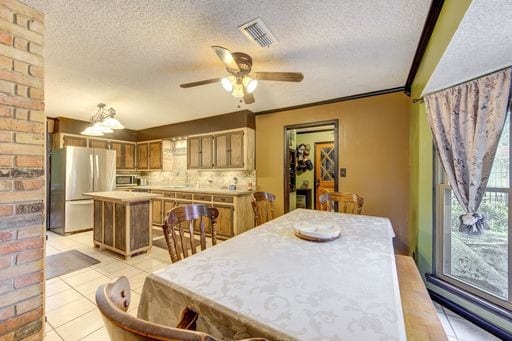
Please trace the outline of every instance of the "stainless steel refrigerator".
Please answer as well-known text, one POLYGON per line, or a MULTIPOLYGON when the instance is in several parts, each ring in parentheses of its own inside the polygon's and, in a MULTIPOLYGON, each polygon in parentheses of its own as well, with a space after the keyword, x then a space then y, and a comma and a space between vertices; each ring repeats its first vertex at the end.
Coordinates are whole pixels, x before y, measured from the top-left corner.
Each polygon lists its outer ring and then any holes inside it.
POLYGON ((50 191, 50 208, 49 225, 51 230, 60 234, 66 234, 93 228, 93 200, 89 197, 84 196, 83 193, 92 192, 112 191, 115 187, 116 159, 115 151, 102 149, 69 146, 52 151, 51 158, 50 191))

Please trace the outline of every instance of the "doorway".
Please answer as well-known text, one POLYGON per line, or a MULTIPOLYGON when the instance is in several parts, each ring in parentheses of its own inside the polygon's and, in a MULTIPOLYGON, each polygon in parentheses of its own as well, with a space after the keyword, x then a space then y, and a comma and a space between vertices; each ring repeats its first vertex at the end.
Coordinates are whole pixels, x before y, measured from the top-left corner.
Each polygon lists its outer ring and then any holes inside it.
POLYGON ((324 193, 338 190, 338 178, 337 174, 338 164, 338 120, 331 120, 304 124, 284 126, 284 182, 283 186, 284 196, 284 213, 288 212, 298 208, 319 209, 318 197, 324 193))

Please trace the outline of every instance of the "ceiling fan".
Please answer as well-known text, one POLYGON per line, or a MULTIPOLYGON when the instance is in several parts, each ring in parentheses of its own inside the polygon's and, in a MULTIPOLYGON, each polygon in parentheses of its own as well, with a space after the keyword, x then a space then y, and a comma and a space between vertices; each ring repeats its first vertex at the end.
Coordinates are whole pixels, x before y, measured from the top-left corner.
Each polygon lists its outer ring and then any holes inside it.
POLYGON ((275 81, 300 82, 304 77, 302 73, 294 72, 255 72, 251 73, 252 67, 252 58, 248 54, 240 52, 231 52, 226 48, 219 46, 212 46, 212 48, 224 64, 230 76, 188 83, 179 85, 183 88, 188 88, 213 83, 220 82, 225 90, 231 93, 235 97, 239 98, 243 97, 244 102, 247 104, 255 103, 253 92, 257 88, 258 80, 275 81))

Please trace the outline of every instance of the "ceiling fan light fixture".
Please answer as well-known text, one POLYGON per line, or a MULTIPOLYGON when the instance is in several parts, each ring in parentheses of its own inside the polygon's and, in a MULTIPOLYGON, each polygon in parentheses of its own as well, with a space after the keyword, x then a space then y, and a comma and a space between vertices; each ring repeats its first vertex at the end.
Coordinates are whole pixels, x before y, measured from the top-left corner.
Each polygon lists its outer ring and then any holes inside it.
POLYGON ((231 93, 233 97, 240 98, 244 97, 244 87, 242 83, 236 83, 233 88, 233 90, 231 93))
POLYGON ((243 78, 243 84, 246 89, 247 92, 249 93, 253 93, 256 88, 258 84, 257 80, 250 78, 252 77, 247 76, 243 78))
POLYGON ((221 79, 221 83, 224 89, 228 92, 232 92, 234 87, 235 81, 234 77, 232 76, 228 77, 225 77, 221 79))

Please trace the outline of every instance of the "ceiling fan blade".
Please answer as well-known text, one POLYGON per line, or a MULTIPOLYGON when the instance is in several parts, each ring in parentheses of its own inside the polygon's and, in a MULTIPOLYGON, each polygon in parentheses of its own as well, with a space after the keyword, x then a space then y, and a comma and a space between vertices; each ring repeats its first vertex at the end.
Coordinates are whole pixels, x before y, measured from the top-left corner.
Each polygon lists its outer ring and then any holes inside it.
POLYGON ((214 78, 216 79, 212 79, 200 81, 188 83, 182 84, 179 86, 182 88, 188 88, 203 85, 219 82, 220 82, 221 78, 214 78))
POLYGON ((217 55, 219 57, 226 67, 235 71, 239 71, 240 70, 238 65, 234 59, 230 51, 227 49, 223 47, 219 46, 212 46, 212 47, 217 55))
POLYGON ((243 99, 246 105, 247 104, 251 104, 255 102, 255 99, 253 94, 252 93, 248 93, 244 87, 244 95, 243 99))
POLYGON ((253 76, 253 78, 257 79, 258 80, 281 81, 296 82, 300 82, 302 81, 304 77, 302 73, 296 72, 255 72, 253 76))

